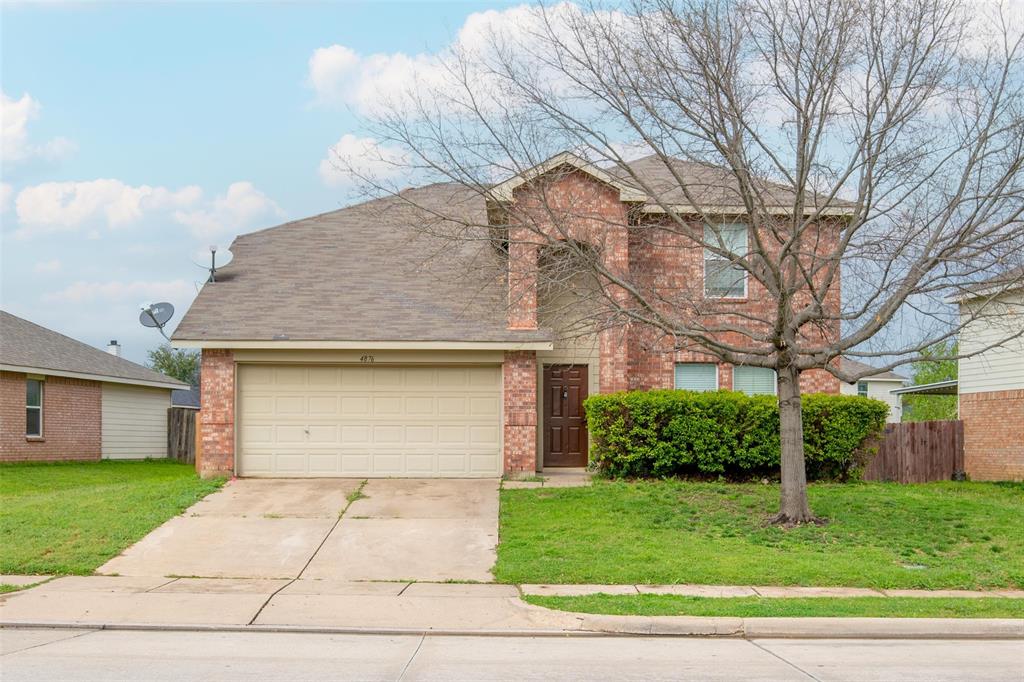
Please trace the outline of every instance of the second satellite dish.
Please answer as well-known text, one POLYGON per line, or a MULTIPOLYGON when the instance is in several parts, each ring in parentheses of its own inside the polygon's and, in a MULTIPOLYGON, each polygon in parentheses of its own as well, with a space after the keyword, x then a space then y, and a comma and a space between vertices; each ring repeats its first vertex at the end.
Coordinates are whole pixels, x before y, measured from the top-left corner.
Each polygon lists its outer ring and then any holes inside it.
POLYGON ((139 321, 144 326, 154 328, 162 328, 165 323, 170 320, 174 313, 174 308, 172 304, 168 302, 160 302, 162 303, 151 304, 141 310, 139 321))

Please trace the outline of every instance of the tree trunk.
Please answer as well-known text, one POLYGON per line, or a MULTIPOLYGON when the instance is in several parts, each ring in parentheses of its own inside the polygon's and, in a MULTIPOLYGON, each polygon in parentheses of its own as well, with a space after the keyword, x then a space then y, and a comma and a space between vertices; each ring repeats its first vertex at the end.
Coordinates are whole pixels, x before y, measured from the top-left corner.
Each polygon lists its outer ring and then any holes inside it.
POLYGON ((806 476, 803 445, 803 433, 799 376, 799 370, 791 364, 778 370, 778 388, 781 446, 781 469, 780 512, 770 520, 774 523, 789 526, 807 523, 820 523, 820 520, 812 515, 808 505, 806 476))

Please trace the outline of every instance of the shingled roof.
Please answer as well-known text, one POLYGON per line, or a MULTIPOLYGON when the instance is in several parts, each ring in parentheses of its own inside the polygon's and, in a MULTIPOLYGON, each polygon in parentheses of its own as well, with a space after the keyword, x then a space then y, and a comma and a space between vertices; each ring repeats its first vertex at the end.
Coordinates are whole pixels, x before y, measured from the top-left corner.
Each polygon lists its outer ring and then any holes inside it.
POLYGON ((209 341, 501 342, 506 343, 550 342, 551 330, 508 330, 506 324, 504 262, 489 240, 446 239, 413 227, 434 209, 447 215, 457 212, 473 223, 486 226, 486 209, 483 197, 456 184, 438 184, 404 191, 403 196, 380 199, 237 237, 231 247, 233 262, 217 272, 217 281, 205 285, 173 334, 174 341, 209 341))
POLYGON ((872 380, 906 381, 908 378, 891 371, 880 371, 873 367, 864 363, 845 357, 841 359, 841 366, 843 370, 853 373, 873 372, 863 377, 863 379, 872 380))
POLYGON ((0 311, 0 367, 9 370, 36 370, 40 373, 55 372, 120 383, 158 385, 171 389, 188 387, 184 383, 122 358, 113 355, 4 311, 0 311))
MULTIPOLYGON (((482 231, 474 238, 444 238, 423 226, 437 216, 457 217, 460 224, 487 226, 487 203, 481 193, 452 182, 405 190, 401 195, 363 203, 238 237, 230 247, 235 260, 218 271, 216 282, 205 285, 171 337, 176 341, 203 344, 238 342, 423 342, 548 343, 554 338, 551 329, 509 330, 506 324, 506 261, 482 231)), ((599 169, 568 153, 557 155, 531 172, 535 175, 560 165, 583 165, 601 181, 620 183, 627 201, 644 201, 657 210, 635 180, 641 178, 672 204, 688 203, 673 175, 657 157, 645 157, 625 168, 599 169)), ((676 170, 692 181, 691 190, 710 206, 727 207, 741 204, 725 170, 678 160, 676 170)), ((532 175, 528 172, 490 189, 499 200, 532 175)), ((792 192, 779 185, 765 184, 780 207, 792 202, 792 192)))

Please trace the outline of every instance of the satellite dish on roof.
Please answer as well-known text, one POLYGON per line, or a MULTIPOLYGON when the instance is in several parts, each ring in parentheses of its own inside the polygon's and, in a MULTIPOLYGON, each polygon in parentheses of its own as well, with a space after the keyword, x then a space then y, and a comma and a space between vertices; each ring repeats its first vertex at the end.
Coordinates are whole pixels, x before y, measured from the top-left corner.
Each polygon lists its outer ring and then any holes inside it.
MULTIPOLYGON (((207 282, 216 282, 216 270, 223 267, 232 261, 233 255, 228 249, 221 249, 216 245, 210 245, 207 250, 210 255, 210 260, 209 265, 202 265, 196 262, 195 264, 208 270, 209 274, 207 282)), ((198 255, 202 258, 206 252, 200 251, 198 255)))
POLYGON ((170 320, 174 313, 174 308, 172 304, 168 302, 162 302, 150 304, 142 304, 139 318, 139 322, 146 327, 158 329, 163 336, 169 340, 169 338, 164 331, 164 325, 170 320))

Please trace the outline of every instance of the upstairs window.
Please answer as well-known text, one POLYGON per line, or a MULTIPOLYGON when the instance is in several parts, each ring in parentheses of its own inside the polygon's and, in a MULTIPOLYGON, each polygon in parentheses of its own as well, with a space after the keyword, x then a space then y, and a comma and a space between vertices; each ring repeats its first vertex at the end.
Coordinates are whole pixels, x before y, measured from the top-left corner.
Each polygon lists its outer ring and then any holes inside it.
POLYGON ((694 391, 715 391, 718 387, 718 380, 717 365, 709 363, 676 363, 675 368, 675 388, 694 391))
MULTIPOLYGON (((704 295, 710 298, 745 298, 747 293, 747 284, 746 271, 740 266, 733 263, 734 259, 726 257, 705 247, 704 254, 704 295)), ((724 244, 725 250, 737 257, 741 257, 747 255, 748 239, 748 229, 746 223, 728 223, 715 226, 705 225, 704 232, 705 244, 713 245, 720 250, 724 244)))
POLYGON ((758 395, 762 394, 775 395, 777 383, 775 370, 769 368, 742 366, 735 366, 733 372, 733 389, 751 395, 758 395))
POLYGON ((857 392, 858 396, 864 397, 868 396, 868 381, 857 381, 857 392))
POLYGON ((43 382, 35 379, 28 379, 26 383, 26 437, 42 437, 43 415, 43 399, 43 382))

